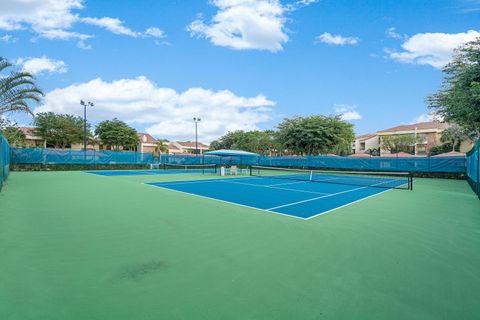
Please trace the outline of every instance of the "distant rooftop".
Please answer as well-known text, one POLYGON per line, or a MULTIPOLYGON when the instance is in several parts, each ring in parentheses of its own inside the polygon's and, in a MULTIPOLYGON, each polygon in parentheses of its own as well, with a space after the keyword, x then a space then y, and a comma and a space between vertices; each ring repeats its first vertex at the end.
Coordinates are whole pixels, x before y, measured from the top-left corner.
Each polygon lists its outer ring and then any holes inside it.
POLYGON ((423 122, 412 124, 405 125, 401 125, 387 129, 382 130, 377 132, 380 133, 390 132, 407 131, 412 131, 416 129, 419 130, 438 129, 442 130, 446 129, 450 127, 450 125, 451 124, 434 121, 430 122, 423 122))
POLYGON ((19 127, 18 129, 22 132, 24 133, 27 138, 27 139, 36 140, 43 140, 42 138, 37 136, 35 130, 35 128, 31 127, 19 127))
POLYGON ((176 150, 180 151, 180 149, 172 142, 171 141, 168 145, 168 149, 171 150, 176 150))
POLYGON ((363 141, 367 140, 376 136, 376 134, 362 134, 364 135, 360 135, 355 138, 362 141, 363 141))
MULTIPOLYGON (((196 147, 196 143, 193 141, 175 141, 175 143, 176 143, 182 147, 187 148, 194 148, 196 147)), ((200 142, 198 142, 198 148, 209 148, 209 146, 200 142)))
POLYGON ((146 143, 150 143, 154 144, 158 141, 154 137, 147 133, 142 133, 138 132, 137 134, 141 142, 146 143))

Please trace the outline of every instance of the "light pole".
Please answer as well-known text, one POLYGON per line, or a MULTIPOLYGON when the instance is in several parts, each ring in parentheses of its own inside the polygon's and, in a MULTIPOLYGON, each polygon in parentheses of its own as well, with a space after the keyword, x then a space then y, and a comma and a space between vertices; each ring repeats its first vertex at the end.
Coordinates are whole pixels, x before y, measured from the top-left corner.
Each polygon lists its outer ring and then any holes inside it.
POLYGON ((194 117, 193 120, 195 124, 195 154, 197 155, 199 154, 198 149, 198 122, 202 121, 201 120, 201 118, 194 117))
POLYGON ((95 105, 91 102, 90 101, 86 102, 82 100, 81 99, 80 103, 84 108, 84 131, 83 135, 84 149, 84 158, 86 159, 87 140, 86 135, 87 120, 86 117, 86 108, 87 106, 92 107, 95 105))

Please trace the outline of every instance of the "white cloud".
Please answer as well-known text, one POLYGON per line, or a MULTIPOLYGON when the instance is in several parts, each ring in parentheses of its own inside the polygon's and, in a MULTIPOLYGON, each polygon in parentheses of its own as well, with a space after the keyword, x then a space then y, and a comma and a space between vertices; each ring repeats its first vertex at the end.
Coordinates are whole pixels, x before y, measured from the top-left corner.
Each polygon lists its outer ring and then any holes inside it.
POLYGON ((339 46, 348 45, 354 45, 359 43, 360 39, 356 37, 346 37, 339 35, 334 35, 330 33, 326 32, 316 37, 316 41, 332 45, 341 45, 339 46))
POLYGON ((480 32, 474 30, 470 30, 463 33, 450 34, 446 33, 419 33, 407 39, 402 45, 404 51, 400 52, 385 50, 391 59, 404 63, 408 63, 424 65, 428 65, 440 69, 450 62, 452 58, 454 49, 465 43, 473 40, 480 36, 480 32))
POLYGON ((295 3, 298 5, 300 5, 307 6, 314 3, 318 2, 318 0, 300 0, 295 3))
POLYGON ((342 119, 348 121, 354 120, 358 120, 362 119, 362 115, 357 111, 356 110, 355 111, 356 107, 355 105, 337 104, 334 107, 335 113, 342 116, 341 117, 342 119))
POLYGON ((150 36, 156 38, 165 38, 166 36, 164 31, 158 28, 154 27, 151 27, 147 29, 146 30, 144 33, 145 36, 150 36))
POLYGON ((396 39, 402 39, 405 37, 403 36, 397 32, 395 27, 391 27, 386 30, 386 34, 389 38, 396 39))
POLYGON ((132 37, 137 37, 141 35, 141 34, 130 29, 124 26, 122 21, 116 18, 107 17, 97 18, 87 17, 80 20, 87 24, 94 25, 98 27, 103 28, 115 34, 131 36, 132 37))
POLYGON ((156 27, 151 27, 146 29, 144 33, 135 31, 129 28, 124 26, 124 22, 116 18, 107 17, 99 18, 86 17, 81 19, 82 22, 102 28, 103 28, 115 34, 122 35, 130 36, 136 38, 143 37, 147 37, 162 38, 166 37, 165 33, 160 29, 156 27))
POLYGON ((35 109, 36 113, 49 111, 81 115, 80 100, 84 99, 95 103, 94 108, 89 111, 89 119, 96 122, 116 117, 134 125, 140 125, 146 127, 147 132, 160 138, 179 139, 192 139, 193 135, 192 117, 197 116, 203 119, 199 127, 199 135, 201 140, 210 141, 229 131, 242 129, 247 130, 258 129, 258 124, 270 120, 272 113, 272 107, 276 104, 262 95, 251 97, 238 96, 228 90, 215 91, 201 88, 190 88, 182 93, 170 88, 157 87, 153 82, 143 76, 133 79, 124 79, 108 82, 98 78, 85 83, 74 84, 67 87, 53 90, 46 94, 43 104, 35 109))
POLYGON ((92 48, 92 46, 88 44, 83 40, 79 40, 77 43, 77 47, 84 50, 91 50, 92 48))
POLYGON ((85 43, 86 40, 93 37, 92 35, 84 34, 71 30, 75 24, 81 22, 105 29, 115 34, 125 35, 137 38, 146 37, 163 38, 165 35, 162 30, 155 27, 148 28, 144 33, 135 31, 124 26, 122 21, 116 18, 107 17, 97 18, 88 17, 82 18, 74 11, 83 9, 84 0, 1 0, 0 19, 0 30, 12 30, 29 29, 35 33, 40 37, 48 39, 70 40, 74 39, 78 40, 77 47, 90 50, 91 46, 85 43))
POLYGON ((16 42, 17 38, 14 37, 8 34, 5 35, 0 37, 0 41, 3 42, 8 43, 12 43, 16 42))
POLYGON ((211 3, 219 9, 210 23, 205 23, 201 17, 193 22, 186 28, 192 36, 204 37, 210 40, 214 45, 226 47, 239 50, 251 49, 275 52, 283 50, 283 44, 287 42, 289 38, 285 32, 285 19, 284 15, 285 9, 278 0, 211 0, 211 3))
POLYGON ((80 34, 82 33, 68 31, 60 29, 52 29, 50 30, 46 30, 42 31, 41 37, 46 38, 51 40, 56 39, 65 40, 78 39, 79 41, 83 41, 93 37, 92 35, 80 34))
POLYGON ((315 3, 319 1, 320 0, 298 0, 293 3, 285 5, 285 9, 288 11, 294 11, 306 6, 308 6, 315 3))
POLYGON ((22 69, 36 75, 43 73, 63 73, 67 72, 67 66, 64 61, 60 60, 56 60, 50 59, 45 56, 38 58, 21 58, 17 59, 16 64, 22 65, 22 69))
POLYGON ((77 21, 78 17, 73 11, 83 8, 83 0, 2 0, 0 15, 0 29, 9 30, 16 30, 23 29, 30 27, 37 33, 41 35, 50 30, 61 30, 68 29, 77 21))
POLYGON ((430 113, 425 113, 420 115, 416 117, 412 120, 411 124, 423 122, 439 121, 443 121, 443 117, 434 113, 435 112, 428 112, 430 113))

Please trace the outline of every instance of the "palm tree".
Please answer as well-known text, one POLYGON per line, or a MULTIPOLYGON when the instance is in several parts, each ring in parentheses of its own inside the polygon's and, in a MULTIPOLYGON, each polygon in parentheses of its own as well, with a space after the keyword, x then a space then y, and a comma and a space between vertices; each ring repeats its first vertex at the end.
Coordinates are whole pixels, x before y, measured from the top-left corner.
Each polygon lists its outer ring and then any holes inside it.
POLYGON ((452 151, 456 151, 455 150, 456 145, 468 139, 468 136, 463 129, 456 124, 453 124, 452 126, 443 131, 441 138, 441 141, 445 143, 451 143, 452 145, 452 151))
POLYGON ((157 141, 155 149, 155 151, 166 154, 168 154, 169 150, 167 144, 166 146, 165 142, 160 140, 161 141, 157 141))
MULTIPOLYGON (((33 114, 28 104, 29 100, 36 102, 40 101, 44 94, 36 85, 32 74, 25 71, 12 71, 9 75, 5 76, 0 75, 0 115, 1 115, 7 112, 16 111, 21 111, 33 114)), ((0 73, 8 68, 14 65, 5 59, 0 57, 0 73)))

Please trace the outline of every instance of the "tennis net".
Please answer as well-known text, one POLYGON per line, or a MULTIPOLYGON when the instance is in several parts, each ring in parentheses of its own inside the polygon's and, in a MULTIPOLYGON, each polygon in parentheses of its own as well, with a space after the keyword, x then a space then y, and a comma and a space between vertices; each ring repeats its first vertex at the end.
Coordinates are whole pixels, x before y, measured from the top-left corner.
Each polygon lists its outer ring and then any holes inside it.
POLYGON ((412 174, 405 172, 367 172, 345 171, 331 171, 313 170, 286 168, 255 166, 251 166, 250 171, 251 176, 292 180, 317 182, 349 185, 371 187, 394 189, 413 189, 413 183, 412 174))
POLYGON ((193 165, 171 164, 162 164, 162 168, 165 170, 169 170, 186 171, 194 173, 200 173, 204 174, 207 173, 216 173, 217 171, 217 166, 214 164, 205 164, 193 165))

